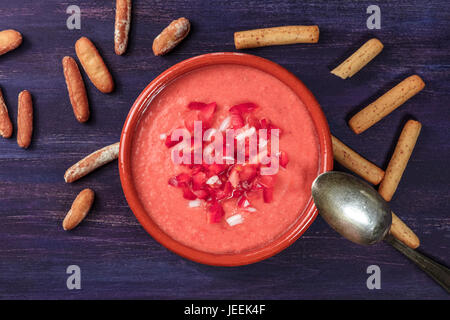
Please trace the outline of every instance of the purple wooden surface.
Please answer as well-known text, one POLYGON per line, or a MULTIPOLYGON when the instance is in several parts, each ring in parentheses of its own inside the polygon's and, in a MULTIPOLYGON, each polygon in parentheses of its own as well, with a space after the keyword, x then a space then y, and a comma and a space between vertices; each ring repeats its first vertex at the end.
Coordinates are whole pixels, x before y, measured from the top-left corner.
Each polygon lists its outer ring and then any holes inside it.
POLYGON ((33 143, 29 150, 21 150, 13 139, 0 139, 0 298, 88 299, 97 298, 155 298, 317 299, 340 298, 391 299, 411 298, 415 299, 448 298, 445 292, 404 257, 383 243, 370 247, 360 247, 340 237, 319 217, 299 241, 277 256, 253 265, 236 268, 222 268, 199 265, 170 253, 145 233, 129 209, 122 193, 116 164, 111 164, 72 185, 64 184, 63 172, 77 160, 100 147, 117 141, 128 110, 140 91, 158 74, 175 63, 199 54, 220 51, 234 51, 233 32, 252 28, 294 24, 319 24, 321 33, 319 44, 270 47, 245 51, 275 61, 296 74, 313 92, 321 104, 334 134, 379 166, 385 167, 403 124, 410 116, 422 122, 423 128, 419 141, 392 203, 393 210, 414 229, 422 240, 422 250, 449 265, 449 155, 449 34, 450 6, 446 0, 378 2, 382 13, 382 30, 367 30, 366 23, 368 1, 172 1, 160 0, 134 1, 133 20, 129 49, 124 57, 115 56, 113 48, 114 1, 62 1, 2 0, 0 8, 0 29, 15 28, 23 34, 24 42, 19 49, 0 57, 0 83, 13 120, 17 114, 17 93, 26 88, 33 94, 36 119, 33 143), (64 55, 74 56, 74 43, 81 36, 88 36, 96 44, 113 74, 117 87, 114 93, 107 95, 98 92, 84 74, 92 110, 92 120, 83 125, 76 122, 71 110, 62 73, 61 60, 64 55), (346 124, 347 117, 411 73, 420 73, 427 85, 423 91, 387 118, 359 136, 352 133, 346 124), (329 70, 372 35, 386 44, 383 53, 351 79, 344 81, 330 74, 329 70), (167 57, 154 57, 151 51, 152 40, 171 20, 186 15, 193 23, 192 34, 167 57), (61 222, 75 195, 84 187, 91 187, 98 193, 94 208, 84 223, 71 233, 63 232, 61 222), (82 290, 69 291, 66 287, 66 267, 72 264, 80 265, 82 272, 82 290), (382 290, 366 289, 366 268, 372 264, 380 265, 382 273, 382 290), (70 31, 65 26, 67 6, 78 4, 82 11, 81 30, 70 31))

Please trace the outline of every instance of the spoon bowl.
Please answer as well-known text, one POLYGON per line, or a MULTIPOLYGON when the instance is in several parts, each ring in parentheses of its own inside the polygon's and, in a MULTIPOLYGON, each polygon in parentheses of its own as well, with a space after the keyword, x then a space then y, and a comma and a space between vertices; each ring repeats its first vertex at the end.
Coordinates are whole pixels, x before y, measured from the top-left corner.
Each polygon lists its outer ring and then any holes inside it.
POLYGON ((384 239, 390 229, 392 221, 392 214, 386 201, 367 183, 349 174, 341 172, 329 171, 318 176, 312 184, 312 195, 317 208, 320 214, 330 226, 343 236, 351 241, 359 244, 368 245, 376 243, 384 239))
POLYGON ((340 172, 329 171, 318 176, 312 185, 312 195, 316 206, 320 214, 331 227, 346 238, 358 244, 369 245, 384 240, 411 260, 450 294, 450 269, 418 251, 408 247, 388 233, 392 223, 392 214, 386 201, 368 184, 352 175, 340 172))

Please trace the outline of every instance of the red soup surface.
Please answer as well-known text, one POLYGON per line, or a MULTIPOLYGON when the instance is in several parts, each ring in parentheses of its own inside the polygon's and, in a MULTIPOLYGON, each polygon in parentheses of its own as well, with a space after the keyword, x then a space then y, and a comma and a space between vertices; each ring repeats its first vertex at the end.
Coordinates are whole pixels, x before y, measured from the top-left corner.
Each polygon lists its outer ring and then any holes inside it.
POLYGON ((319 144, 311 117, 304 104, 292 90, 276 78, 255 68, 239 65, 225 64, 201 68, 178 78, 162 90, 151 102, 139 121, 132 145, 131 163, 133 179, 139 197, 148 214, 163 231, 176 240, 195 249, 216 254, 244 252, 265 245, 287 231, 302 214, 311 198, 310 187, 318 172, 319 160, 319 144), (279 148, 288 155, 289 161, 285 168, 280 168, 276 176, 271 201, 266 202, 260 191, 253 191, 248 194, 248 200, 251 204, 251 211, 236 205, 239 199, 233 198, 220 201, 224 212, 223 218, 215 223, 209 223, 207 201, 186 199, 180 190, 167 182, 179 173, 186 172, 188 167, 173 163, 170 150, 165 143, 165 137, 175 129, 185 126, 185 120, 191 118, 194 111, 187 107, 192 101, 209 103, 216 101, 217 105, 210 126, 217 129, 230 114, 230 107, 249 101, 259 106, 251 112, 256 119, 267 119, 282 130, 279 140, 279 148), (228 219, 238 214, 238 218, 228 219))

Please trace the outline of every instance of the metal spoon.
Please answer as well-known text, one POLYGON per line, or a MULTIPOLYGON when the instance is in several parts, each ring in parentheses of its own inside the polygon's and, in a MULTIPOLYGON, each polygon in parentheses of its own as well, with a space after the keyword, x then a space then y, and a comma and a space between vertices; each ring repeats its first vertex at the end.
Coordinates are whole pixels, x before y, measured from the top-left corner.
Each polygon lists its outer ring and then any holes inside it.
POLYGON ((389 234, 392 221, 391 211, 386 201, 369 184, 354 176, 346 173, 331 171, 318 176, 312 185, 312 195, 317 209, 326 222, 335 230, 346 238, 358 244, 369 245, 384 240, 411 260, 443 287, 450 294, 450 269, 436 262, 430 258, 407 246, 389 234))

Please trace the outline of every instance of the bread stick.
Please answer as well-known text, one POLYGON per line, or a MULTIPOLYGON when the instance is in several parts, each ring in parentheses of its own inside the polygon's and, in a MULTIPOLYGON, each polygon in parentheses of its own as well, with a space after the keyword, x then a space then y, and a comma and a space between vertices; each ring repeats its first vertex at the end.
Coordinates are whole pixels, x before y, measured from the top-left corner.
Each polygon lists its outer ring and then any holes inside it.
POLYGON ((131 21, 131 16, 132 0, 116 0, 116 5, 115 28, 114 38, 115 48, 115 52, 117 55, 121 55, 125 53, 127 47, 128 41, 129 32, 131 21))
POLYGON ((64 178, 66 183, 70 183, 75 181, 81 178, 100 167, 118 158, 119 148, 119 141, 117 143, 107 146, 90 154, 69 168, 65 173, 64 178))
POLYGON ((363 178, 367 181, 375 185, 380 183, 384 175, 384 171, 372 163, 361 156, 343 143, 338 139, 332 135, 331 137, 332 139, 333 151, 334 159, 343 166, 352 171, 363 178))
POLYGON ((190 23, 188 19, 183 17, 178 19, 171 22, 154 40, 152 48, 155 56, 159 56, 164 55, 170 51, 184 39, 188 34, 190 30, 190 23))
POLYGON ((359 71, 381 52, 383 48, 383 45, 378 39, 374 38, 368 41, 364 44, 355 52, 347 59, 337 67, 331 71, 331 73, 343 79, 351 77, 359 71))
POLYGON ((4 30, 0 32, 0 55, 2 55, 10 51, 15 49, 21 45, 22 41, 22 36, 19 32, 15 30, 10 29, 8 30, 4 30))
POLYGON ((410 248, 415 249, 420 246, 420 241, 416 234, 393 212, 392 213, 392 222, 390 230, 390 233, 396 238, 401 241, 410 248))
POLYGON ((414 75, 407 78, 373 102, 359 112, 350 119, 349 124, 350 128, 357 134, 361 133, 385 117, 412 97, 419 92, 425 87, 425 83, 418 75, 414 75))
POLYGON ((104 93, 111 93, 114 89, 114 82, 112 77, 108 69, 98 51, 93 43, 86 37, 82 37, 76 42, 75 46, 76 54, 89 78, 96 88, 100 91, 104 93))
MULTIPOLYGON (((333 151, 335 160, 345 167, 354 172, 372 184, 378 184, 384 175, 384 171, 365 159, 345 145, 332 135, 333 151)), ((418 247, 420 243, 419 239, 409 227, 397 216, 392 211, 392 223, 390 232, 393 236, 413 249, 418 247)))
POLYGON ((17 127, 17 142, 20 147, 24 148, 28 148, 31 142, 32 135, 33 129, 33 113, 32 98, 30 93, 26 90, 19 93, 18 100, 18 104, 17 127))
POLYGON ((76 61, 71 57, 67 56, 63 58, 62 62, 64 74, 69 96, 72 106, 74 114, 77 120, 82 123, 88 120, 90 115, 89 106, 88 100, 84 83, 76 61))
POLYGON ((276 45, 283 45, 301 43, 317 43, 319 39, 319 27, 316 25, 307 26, 295 25, 293 26, 285 26, 250 30, 235 32, 234 35, 234 41, 236 49, 241 49, 252 48, 276 45))
POLYGON ((85 189, 80 192, 72 204, 71 208, 64 219, 62 225, 64 230, 70 230, 74 228, 80 224, 86 216, 90 210, 94 201, 95 194, 93 190, 89 189, 85 189))
POLYGON ((381 196, 387 201, 391 200, 396 190, 405 169, 412 153, 421 130, 421 123, 414 120, 408 120, 401 133, 393 154, 388 165, 383 179, 378 190, 381 196))
POLYGON ((13 128, 12 123, 9 116, 7 107, 3 97, 2 91, 0 88, 0 135, 5 138, 10 138, 12 134, 13 128))

